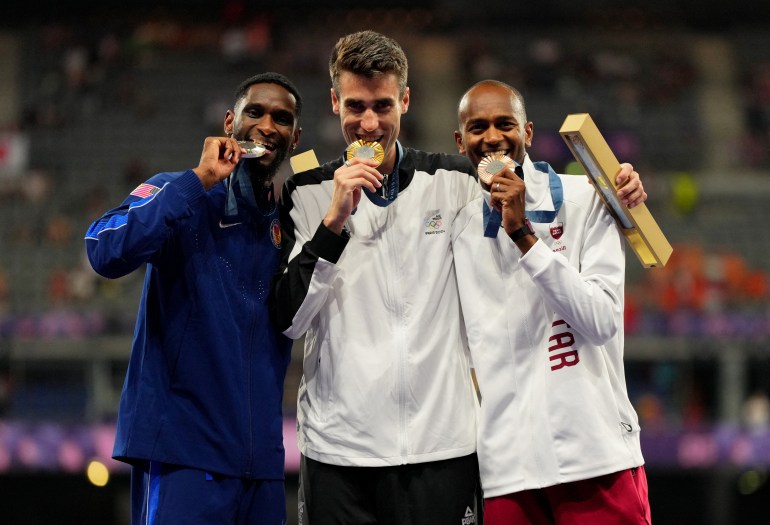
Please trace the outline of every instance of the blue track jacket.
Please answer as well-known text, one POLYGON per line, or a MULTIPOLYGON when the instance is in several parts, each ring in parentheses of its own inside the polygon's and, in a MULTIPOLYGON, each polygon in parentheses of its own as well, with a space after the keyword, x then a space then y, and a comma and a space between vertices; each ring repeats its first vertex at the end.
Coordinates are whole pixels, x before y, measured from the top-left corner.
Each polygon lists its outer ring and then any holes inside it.
POLYGON ((111 279, 126 275, 146 263, 146 273, 130 359, 120 402, 113 458, 123 461, 154 460, 237 477, 259 479, 283 479, 282 394, 291 351, 291 341, 272 327, 266 303, 272 278, 280 259, 280 226, 274 200, 262 194, 257 208, 247 203, 236 184, 232 194, 237 204, 236 215, 226 215, 230 178, 206 192, 193 171, 157 174, 134 190, 118 208, 112 209, 91 225, 85 239, 89 259, 96 272, 111 279))

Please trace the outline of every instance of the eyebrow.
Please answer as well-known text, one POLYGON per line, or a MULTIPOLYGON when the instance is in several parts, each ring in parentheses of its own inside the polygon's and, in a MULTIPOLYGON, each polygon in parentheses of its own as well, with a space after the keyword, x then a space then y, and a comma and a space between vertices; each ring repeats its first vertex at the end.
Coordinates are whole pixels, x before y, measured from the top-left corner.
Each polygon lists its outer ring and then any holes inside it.
POLYGON ((281 107, 273 108, 272 109, 259 102, 253 102, 251 103, 247 103, 243 108, 243 112, 253 109, 259 109, 266 113, 281 115, 288 115, 295 119, 295 114, 293 110, 286 108, 281 107))
POLYGON ((486 118, 470 118, 465 121, 467 125, 479 123, 485 123, 490 122, 490 120, 486 118))
MULTIPOLYGON (((388 97, 384 97, 386 98, 375 99, 372 104, 383 104, 381 103, 395 104, 395 99, 388 97)), ((344 100, 344 105, 361 104, 365 104, 364 100, 360 99, 349 98, 344 100)))

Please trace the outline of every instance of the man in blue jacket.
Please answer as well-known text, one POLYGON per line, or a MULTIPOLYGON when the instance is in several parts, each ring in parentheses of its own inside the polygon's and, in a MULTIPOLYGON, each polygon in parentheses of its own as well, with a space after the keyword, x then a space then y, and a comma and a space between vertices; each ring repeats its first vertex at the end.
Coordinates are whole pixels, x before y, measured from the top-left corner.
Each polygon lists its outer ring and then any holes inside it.
POLYGON ((128 370, 120 402, 113 458, 132 464, 132 523, 237 524, 286 524, 281 400, 292 342, 273 328, 266 305, 271 279, 280 261, 280 226, 272 182, 278 168, 296 146, 300 135, 301 95, 288 78, 275 73, 263 73, 245 80, 236 90, 233 109, 227 111, 224 121, 225 137, 206 137, 199 165, 195 169, 157 174, 136 188, 121 204, 91 224, 86 235, 86 247, 92 267, 104 277, 119 278, 146 264, 146 273, 128 370), (251 159, 237 141, 253 141, 262 156, 251 159))

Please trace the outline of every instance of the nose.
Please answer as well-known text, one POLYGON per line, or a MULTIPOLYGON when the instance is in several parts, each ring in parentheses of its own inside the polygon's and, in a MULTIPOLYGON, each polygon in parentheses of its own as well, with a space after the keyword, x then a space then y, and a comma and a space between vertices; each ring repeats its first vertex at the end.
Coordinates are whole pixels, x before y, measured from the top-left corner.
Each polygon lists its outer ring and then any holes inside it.
POLYGON ((263 135, 267 136, 272 134, 276 132, 276 128, 275 123, 270 115, 266 114, 259 118, 255 126, 263 135))
POLYGON ((368 109, 364 111, 361 122, 361 128, 366 132, 370 132, 376 130, 378 126, 378 119, 376 113, 372 109, 368 109))
POLYGON ((503 135, 501 131, 494 126, 490 126, 486 131, 484 135, 484 141, 489 144, 496 144, 500 143, 503 139, 503 135))

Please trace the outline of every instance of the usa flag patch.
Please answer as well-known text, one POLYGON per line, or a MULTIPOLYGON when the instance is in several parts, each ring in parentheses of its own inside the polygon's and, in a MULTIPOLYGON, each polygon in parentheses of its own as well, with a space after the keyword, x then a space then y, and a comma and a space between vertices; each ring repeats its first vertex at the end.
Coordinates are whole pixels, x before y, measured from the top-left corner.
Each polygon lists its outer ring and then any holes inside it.
POLYGON ((140 198, 144 198, 149 197, 156 194, 160 189, 160 188, 150 184, 146 183, 142 183, 136 188, 132 191, 130 195, 135 196, 140 198))

